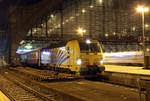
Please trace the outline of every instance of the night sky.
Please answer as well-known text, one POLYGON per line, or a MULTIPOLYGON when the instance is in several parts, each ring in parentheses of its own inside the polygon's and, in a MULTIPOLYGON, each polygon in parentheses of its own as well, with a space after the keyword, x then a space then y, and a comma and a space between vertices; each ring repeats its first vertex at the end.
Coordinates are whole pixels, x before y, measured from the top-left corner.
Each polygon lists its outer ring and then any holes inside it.
POLYGON ((9 8, 10 6, 15 5, 19 5, 26 6, 31 5, 40 1, 42 0, 0 0, 0 30, 1 30, 5 29, 3 30, 7 29, 8 23, 8 16, 9 14, 8 15, 9 8))

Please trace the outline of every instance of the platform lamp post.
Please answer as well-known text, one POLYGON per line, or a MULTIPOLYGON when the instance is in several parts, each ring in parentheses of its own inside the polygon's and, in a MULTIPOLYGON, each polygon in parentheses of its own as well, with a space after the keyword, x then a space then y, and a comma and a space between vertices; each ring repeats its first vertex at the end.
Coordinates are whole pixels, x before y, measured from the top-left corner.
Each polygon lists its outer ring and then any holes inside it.
POLYGON ((139 6, 138 8, 137 6, 137 11, 141 13, 142 17, 142 30, 143 42, 143 46, 144 60, 144 69, 148 68, 146 66, 146 61, 145 54, 146 50, 145 41, 145 21, 144 16, 145 12, 148 12, 149 10, 149 8, 143 6, 139 6))

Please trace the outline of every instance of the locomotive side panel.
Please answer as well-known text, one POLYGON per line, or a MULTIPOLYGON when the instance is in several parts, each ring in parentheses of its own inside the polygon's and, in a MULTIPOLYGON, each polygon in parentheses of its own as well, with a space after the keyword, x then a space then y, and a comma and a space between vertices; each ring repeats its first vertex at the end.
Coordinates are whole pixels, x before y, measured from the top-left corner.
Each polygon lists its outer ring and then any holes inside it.
POLYGON ((71 71, 80 72, 80 65, 77 64, 77 61, 80 57, 80 51, 79 44, 77 40, 75 40, 68 42, 66 45, 66 53, 68 58, 67 63, 68 67, 71 71))

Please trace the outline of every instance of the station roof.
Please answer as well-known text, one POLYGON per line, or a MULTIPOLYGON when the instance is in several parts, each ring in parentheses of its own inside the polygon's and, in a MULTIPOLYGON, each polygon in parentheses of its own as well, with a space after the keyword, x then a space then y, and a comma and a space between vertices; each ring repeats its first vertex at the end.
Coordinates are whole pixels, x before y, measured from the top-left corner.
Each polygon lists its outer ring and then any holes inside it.
POLYGON ((25 38, 28 31, 32 26, 36 24, 36 22, 40 20, 40 19, 48 14, 53 10, 59 6, 61 5, 61 3, 65 0, 32 0, 34 2, 29 2, 31 0, 27 0, 28 2, 20 2, 21 1, 27 1, 25 0, 17 0, 17 2, 16 3, 21 5, 14 5, 9 8, 9 27, 10 31, 9 31, 11 35, 11 54, 12 56, 10 57, 14 57, 17 49, 21 40, 23 40, 25 38))

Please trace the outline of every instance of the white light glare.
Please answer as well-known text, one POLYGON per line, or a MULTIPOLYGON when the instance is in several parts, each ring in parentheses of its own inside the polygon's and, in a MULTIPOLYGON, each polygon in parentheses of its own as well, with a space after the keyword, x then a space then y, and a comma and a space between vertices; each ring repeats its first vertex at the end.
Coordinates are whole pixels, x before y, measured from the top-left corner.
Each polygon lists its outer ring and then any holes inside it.
POLYGON ((91 5, 90 8, 93 8, 95 6, 91 5))
POLYGON ((50 52, 46 51, 41 52, 45 55, 50 55, 50 52))
POLYGON ((102 60, 101 59, 100 64, 103 64, 105 62, 102 60))
POLYGON ((140 7, 137 7, 137 11, 140 12, 148 12, 149 10, 149 8, 146 8, 142 6, 138 6, 140 7))
POLYGON ((51 18, 54 18, 54 16, 55 15, 51 14, 51 18))
POLYGON ((147 24, 145 24, 146 29, 148 27, 150 26, 147 24))
POLYGON ((78 28, 77 32, 80 33, 85 33, 86 31, 86 30, 82 28, 78 28))
POLYGON ((82 9, 82 13, 85 13, 87 11, 84 9, 82 9))
POLYGON ((103 1, 104 0, 99 0, 99 3, 102 3, 103 1))
POLYGON ((136 29, 136 27, 133 27, 132 30, 135 31, 136 29))
POLYGON ((106 34, 104 35, 107 37, 110 35, 106 34))
POLYGON ((65 51, 65 47, 60 47, 59 49, 63 51, 65 51))
POLYGON ((92 42, 88 39, 87 41, 86 39, 86 43, 89 44, 92 42))
POLYGON ((146 8, 145 7, 144 12, 148 12, 149 10, 149 8, 146 8))
POLYGON ((77 62, 78 65, 81 65, 82 62, 81 59, 78 59, 77 62))

